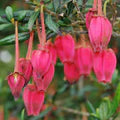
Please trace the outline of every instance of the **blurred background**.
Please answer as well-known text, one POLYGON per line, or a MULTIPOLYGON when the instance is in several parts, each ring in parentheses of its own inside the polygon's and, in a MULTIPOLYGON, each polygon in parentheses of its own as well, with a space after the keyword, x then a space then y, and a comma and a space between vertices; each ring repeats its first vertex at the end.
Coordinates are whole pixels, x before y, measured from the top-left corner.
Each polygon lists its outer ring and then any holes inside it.
MULTIPOLYGON (((46 93, 45 102, 44 106, 43 111, 39 116, 35 117, 27 117, 23 102, 22 95, 21 96, 18 100, 19 101, 14 101, 14 99, 12 95, 6 80, 7 75, 14 71, 14 62, 15 56, 14 54, 15 50, 14 44, 10 45, 1 45, 0 48, 0 120, 21 120, 24 115, 24 120, 98 120, 95 118, 90 116, 90 113, 94 111, 95 112, 94 110, 99 107, 104 98, 108 99, 112 101, 115 94, 115 91, 117 86, 120 81, 120 40, 120 5, 119 1, 112 0, 113 9, 109 3, 107 9, 107 14, 111 21, 112 21, 113 27, 113 35, 110 43, 109 46, 110 47, 114 50, 118 60, 117 67, 113 76, 111 84, 106 84, 98 83, 94 73, 91 73, 91 75, 87 77, 82 76, 77 84, 70 85, 67 81, 64 80, 63 66, 60 62, 59 59, 56 65, 55 75, 53 80, 46 93), (92 109, 93 111, 90 110, 92 109)), ((1 0, 0 3, 0 16, 5 16, 5 8, 10 5, 13 9, 13 11, 26 10, 33 10, 34 7, 31 7, 31 5, 26 3, 29 0, 1 0)), ((74 10, 70 12, 70 8, 71 9, 74 9, 74 5, 73 8, 72 7, 72 0, 60 0, 63 2, 64 6, 67 6, 64 11, 67 11, 66 17, 66 24, 72 24, 68 22, 73 17, 69 14, 74 14, 74 10), (67 18, 68 14, 69 18, 67 18)), ((84 16, 86 12, 91 6, 93 1, 92 0, 86 1, 88 0, 78 0, 79 4, 78 5, 81 10, 82 10, 83 14, 84 16)), ((9 35, 14 34, 14 26, 12 25, 3 29, 4 28, 0 28, 0 39, 1 39, 9 35)), ((24 41, 20 45, 20 55, 21 57, 25 57, 27 49, 27 45, 24 41)), ((52 11, 53 1, 54 3, 58 0, 45 0, 49 3, 48 5, 48 9, 52 11)), ((120 110, 119 105, 116 112, 117 115, 116 120, 120 120, 119 112, 120 110)), ((36 43, 38 43, 37 36, 36 34, 34 48, 36 47, 36 43)), ((84 31, 86 31, 85 25, 83 23, 82 27, 83 26, 84 31)), ((72 32, 72 28, 68 28, 64 27, 72 32)), ((63 10, 62 9, 58 9, 56 13, 63 10)), ((48 33, 50 33, 48 29, 49 28, 46 28, 48 33)), ((76 34, 74 37, 78 36, 76 32, 76 34)), ((85 36, 88 40, 87 34, 85 36)), ((76 27, 76 31, 79 29, 75 26, 76 27)), ((81 36, 80 34, 79 37, 81 36)))

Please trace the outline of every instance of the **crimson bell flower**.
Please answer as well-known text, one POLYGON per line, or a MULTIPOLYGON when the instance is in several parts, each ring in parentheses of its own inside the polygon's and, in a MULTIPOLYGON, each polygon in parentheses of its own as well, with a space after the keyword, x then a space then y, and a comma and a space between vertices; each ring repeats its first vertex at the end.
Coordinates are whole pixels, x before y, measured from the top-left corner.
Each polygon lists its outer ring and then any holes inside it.
POLYGON ((106 50, 101 51, 103 52, 94 53, 94 64, 93 68, 94 66, 94 71, 97 78, 99 82, 108 83, 110 83, 112 78, 112 76, 116 67, 116 64, 117 62, 115 54, 112 49, 108 49, 106 50))
POLYGON ((33 70, 31 62, 29 59, 24 58, 20 58, 19 63, 19 72, 20 72, 24 75, 25 79, 25 84, 27 84, 29 82, 30 78, 32 75, 32 68, 33 70))
POLYGON ((79 70, 78 69, 74 63, 75 62, 64 62, 64 73, 67 80, 70 84, 77 82, 80 76, 79 74, 79 70))
POLYGON ((104 50, 107 46, 110 40, 112 33, 112 26, 108 19, 103 16, 94 16, 91 21, 89 29, 89 33, 90 41, 95 52, 103 51, 102 50, 103 48, 104 50))
POLYGON ((63 63, 67 61, 72 62, 74 58, 75 48, 75 43, 73 38, 70 34, 66 34, 68 35, 60 36, 58 35, 55 40, 55 44, 57 52, 58 57, 60 58, 61 62, 63 62, 63 63))
POLYGON ((44 49, 40 49, 38 50, 34 50, 32 53, 31 61, 33 68, 34 71, 38 71, 36 72, 39 73, 40 76, 43 76, 48 70, 50 66, 52 59, 51 52, 50 54, 49 50, 44 49))
POLYGON ((46 91, 46 90, 51 82, 52 82, 53 76, 54 78, 54 73, 55 69, 54 64, 51 64, 47 72, 42 76, 36 71, 33 71, 33 78, 38 90, 42 90, 46 91))
POLYGON ((80 75, 89 75, 92 69, 93 65, 93 52, 91 48, 89 47, 79 47, 81 48, 77 48, 75 51, 75 65, 78 67, 80 75))
POLYGON ((19 97, 20 95, 20 93, 25 83, 25 79, 22 74, 18 73, 19 72, 15 72, 11 74, 7 77, 7 78, 9 86, 13 95, 16 101, 19 97))
POLYGON ((8 79, 8 84, 15 99, 16 101, 19 97, 20 95, 20 91, 21 93, 23 86, 24 88, 25 80, 24 76, 20 73, 18 69, 19 67, 19 47, 18 32, 18 23, 19 22, 15 21, 15 54, 16 58, 15 59, 15 63, 14 72, 9 75, 8 74, 7 81, 8 79))
POLYGON ((95 52, 99 52, 106 48, 110 40, 112 33, 112 26, 109 20, 104 16, 103 17, 102 10, 102 1, 100 0, 98 0, 98 14, 91 19, 90 25, 88 30, 90 41, 95 52))
POLYGON ((57 53, 55 45, 51 42, 49 41, 47 41, 46 48, 51 52, 52 56, 52 63, 55 64, 56 64, 57 57, 57 53))
POLYGON ((25 88, 23 94, 23 98, 24 102, 27 112, 28 116, 32 115, 35 116, 39 115, 41 109, 43 105, 44 101, 45 94, 44 91, 38 91, 35 85, 32 84, 28 84, 25 88))

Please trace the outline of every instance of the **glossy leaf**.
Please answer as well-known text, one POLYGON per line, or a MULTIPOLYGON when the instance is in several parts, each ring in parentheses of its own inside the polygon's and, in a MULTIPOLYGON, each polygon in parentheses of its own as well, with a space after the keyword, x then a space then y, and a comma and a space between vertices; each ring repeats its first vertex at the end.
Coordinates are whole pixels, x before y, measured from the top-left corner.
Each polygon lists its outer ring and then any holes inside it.
POLYGON ((39 14, 39 11, 37 11, 33 13, 28 22, 28 29, 31 31, 35 21, 39 14))
POLYGON ((56 33, 60 32, 59 31, 59 30, 55 22, 53 21, 51 16, 49 14, 46 19, 46 23, 48 27, 48 28, 56 33))
POLYGON ((7 23, 5 24, 0 24, 0 31, 1 31, 10 27, 11 26, 13 25, 11 23, 7 23))
POLYGON ((13 17, 13 10, 9 5, 5 10, 6 15, 9 21, 11 21, 11 20, 13 17))
POLYGON ((18 17, 18 21, 19 21, 23 20, 26 15, 27 11, 21 11, 23 12, 19 12, 18 17))
MULTIPOLYGON (((13 34, 14 35, 10 35, 4 38, 0 39, 0 46, 3 45, 7 45, 16 43, 15 42, 15 35, 13 34)), ((19 33, 18 38, 19 36, 19 41, 22 42, 28 39, 29 37, 29 33, 25 32, 26 33, 19 33)))

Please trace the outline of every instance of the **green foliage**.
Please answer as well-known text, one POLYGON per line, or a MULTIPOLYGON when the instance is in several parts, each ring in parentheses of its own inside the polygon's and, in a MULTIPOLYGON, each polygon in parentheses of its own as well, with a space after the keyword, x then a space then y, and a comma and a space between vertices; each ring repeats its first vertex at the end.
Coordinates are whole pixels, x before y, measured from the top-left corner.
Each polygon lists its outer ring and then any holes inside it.
MULTIPOLYGON (((95 117, 100 119, 101 120, 107 120, 112 117, 115 113, 120 103, 120 82, 119 85, 117 87, 113 101, 110 101, 109 98, 104 98, 103 102, 100 104, 99 108, 96 109, 96 113, 92 113, 91 115, 93 115, 95 117)), ((88 105, 91 106, 91 105, 92 104, 88 105)), ((93 110, 93 107, 92 108, 93 110)))
MULTIPOLYGON (((8 45, 16 43, 15 42, 15 35, 13 34, 14 35, 10 35, 0 40, 0 45, 8 45)), ((23 32, 25 33, 19 33, 18 37, 20 42, 22 42, 28 39, 29 37, 29 33, 27 32, 23 32)))
POLYGON ((24 108, 21 113, 21 120, 24 120, 24 116, 25 110, 24 108))
POLYGON ((48 27, 48 28, 56 33, 60 32, 59 31, 59 30, 56 24, 52 19, 51 15, 48 15, 46 19, 46 23, 48 27))
POLYGON ((31 16, 28 22, 28 29, 31 31, 33 27, 34 23, 35 22, 37 17, 38 17, 39 13, 39 9, 38 11, 35 11, 31 16))
POLYGON ((7 17, 10 22, 13 17, 13 11, 11 7, 10 6, 6 7, 6 8, 5 12, 7 17))

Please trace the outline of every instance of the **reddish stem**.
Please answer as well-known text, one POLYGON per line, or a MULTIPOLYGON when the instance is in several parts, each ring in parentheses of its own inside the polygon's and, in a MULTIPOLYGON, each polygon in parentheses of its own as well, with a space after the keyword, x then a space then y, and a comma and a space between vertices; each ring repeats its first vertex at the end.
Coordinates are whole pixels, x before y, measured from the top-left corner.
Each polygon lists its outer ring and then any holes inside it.
POLYGON ((42 43, 40 44, 44 45, 46 41, 46 34, 45 29, 44 18, 44 14, 43 9, 44 5, 41 5, 41 15, 40 13, 41 21, 42 31, 41 35, 42 33, 42 43))
POLYGON ((97 8, 97 0, 94 0, 93 8, 96 10, 97 8))
POLYGON ((14 72, 18 72, 19 62, 19 47, 18 34, 18 21, 15 21, 15 51, 16 49, 15 54, 15 65, 14 72))
POLYGON ((42 38, 40 28, 38 21, 38 19, 36 19, 36 27, 38 35, 39 40, 40 44, 42 42, 42 38))
POLYGON ((33 43, 34 31, 33 31, 31 32, 30 33, 30 37, 28 47, 27 56, 26 54, 26 59, 31 59, 32 49, 33 43))
POLYGON ((101 16, 102 16, 102 1, 100 0, 98 0, 98 15, 101 16))

